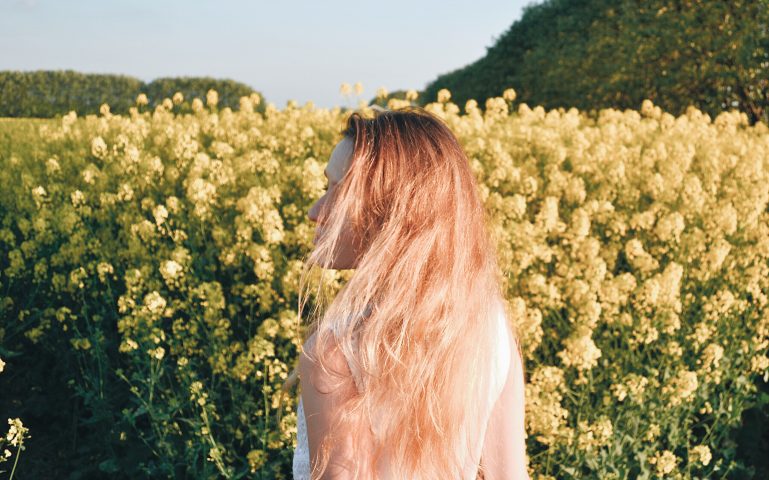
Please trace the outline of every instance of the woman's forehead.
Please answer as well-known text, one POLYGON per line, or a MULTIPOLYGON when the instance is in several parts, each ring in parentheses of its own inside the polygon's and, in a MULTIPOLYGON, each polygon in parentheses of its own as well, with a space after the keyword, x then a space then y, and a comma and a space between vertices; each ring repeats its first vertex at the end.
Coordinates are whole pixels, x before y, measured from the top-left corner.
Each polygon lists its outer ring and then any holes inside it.
POLYGON ((344 137, 335 147, 329 160, 326 170, 329 180, 336 182, 340 181, 349 167, 353 151, 354 143, 349 137, 344 137))

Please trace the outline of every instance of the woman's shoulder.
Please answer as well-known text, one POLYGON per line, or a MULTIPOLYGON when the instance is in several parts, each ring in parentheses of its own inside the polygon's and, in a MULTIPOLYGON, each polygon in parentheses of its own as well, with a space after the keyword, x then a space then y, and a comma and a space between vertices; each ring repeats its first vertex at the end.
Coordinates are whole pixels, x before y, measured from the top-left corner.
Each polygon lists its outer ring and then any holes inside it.
POLYGON ((501 392, 508 374, 511 365, 512 351, 515 346, 515 341, 512 329, 508 321, 508 318, 504 306, 500 303, 496 317, 497 333, 496 331, 497 348, 494 354, 496 368, 495 370, 497 374, 496 391, 501 392))
POLYGON ((319 386, 337 385, 341 377, 352 377, 357 386, 358 381, 353 372, 349 361, 334 335, 323 335, 323 340, 320 340, 316 332, 309 336, 303 345, 299 361, 299 372, 300 380, 307 380, 303 377, 312 376, 314 382, 319 382, 319 386), (323 363, 329 371, 323 371, 318 360, 319 356, 323 356, 323 363))

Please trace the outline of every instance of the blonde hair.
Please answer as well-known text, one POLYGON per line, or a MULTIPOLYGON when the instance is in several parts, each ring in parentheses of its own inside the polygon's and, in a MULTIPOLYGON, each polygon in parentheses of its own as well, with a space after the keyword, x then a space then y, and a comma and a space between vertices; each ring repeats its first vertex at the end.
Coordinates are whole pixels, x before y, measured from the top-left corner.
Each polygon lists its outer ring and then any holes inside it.
MULTIPOLYGON (((341 133, 355 142, 349 167, 320 214, 325 232, 307 259, 300 283, 299 318, 304 305, 302 286, 311 265, 330 265, 344 222, 349 222, 360 257, 352 275, 322 315, 318 315, 319 303, 315 303, 308 331, 316 333, 316 345, 337 345, 360 374, 362 389, 333 413, 330 432, 321 442, 319 461, 312 475, 316 479, 327 469, 330 449, 339 439, 352 439, 356 470, 370 457, 369 471, 375 471, 377 462, 386 456, 393 478, 426 479, 463 478, 471 453, 482 440, 486 417, 479 412, 490 411, 490 391, 499 332, 496 316, 505 309, 501 288, 501 275, 485 212, 469 162, 458 141, 442 120, 418 106, 395 110, 376 110, 372 119, 353 111, 341 133), (360 440, 370 425, 374 433, 374 452, 368 452, 360 440)), ((316 357, 325 373, 330 371, 319 348, 316 357)))

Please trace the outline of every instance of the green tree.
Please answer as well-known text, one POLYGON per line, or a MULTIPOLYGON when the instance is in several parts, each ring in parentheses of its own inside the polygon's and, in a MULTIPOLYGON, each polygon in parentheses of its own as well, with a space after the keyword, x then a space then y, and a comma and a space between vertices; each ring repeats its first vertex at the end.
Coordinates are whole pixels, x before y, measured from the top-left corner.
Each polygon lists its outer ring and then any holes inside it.
POLYGON ((428 85, 421 101, 434 101, 438 90, 448 87, 456 104, 460 104, 473 97, 483 106, 486 98, 499 95, 506 87, 516 88, 520 101, 549 108, 575 107, 585 111, 609 107, 637 109, 646 98, 675 115, 683 113, 690 104, 713 116, 721 111, 735 108, 746 113, 752 124, 760 119, 769 124, 769 0, 748 1, 734 0, 719 2, 699 0, 550 0, 541 4, 525 6, 523 17, 512 25, 478 61, 439 77, 428 85))
MULTIPOLYGON (((254 89, 242 83, 227 79, 218 79, 207 77, 159 78, 147 84, 136 78, 123 75, 101 74, 85 74, 71 70, 55 71, 4 71, 0 72, 0 117, 28 117, 47 118, 65 114, 74 109, 78 115, 96 114, 104 103, 109 104, 111 113, 124 114, 135 104, 138 93, 145 93, 150 101, 150 108, 162 102, 164 98, 171 98, 178 91, 184 95, 185 103, 178 107, 179 111, 189 110, 192 99, 196 97, 204 99, 209 88, 216 90, 219 97, 218 108, 228 107, 238 109, 240 97, 256 93, 254 89)), ((264 97, 256 107, 256 111, 264 111, 264 97)))
MULTIPOLYGON (((239 109, 239 100, 241 96, 247 96, 253 93, 258 93, 251 87, 245 84, 228 79, 217 79, 210 77, 166 77, 156 79, 146 85, 143 89, 153 106, 162 102, 163 98, 172 98, 176 92, 181 92, 187 105, 194 98, 199 98, 204 101, 209 89, 216 90, 219 97, 218 108, 230 107, 232 109, 239 109)), ((262 96, 262 101, 254 107, 258 111, 263 111, 265 103, 262 96)))

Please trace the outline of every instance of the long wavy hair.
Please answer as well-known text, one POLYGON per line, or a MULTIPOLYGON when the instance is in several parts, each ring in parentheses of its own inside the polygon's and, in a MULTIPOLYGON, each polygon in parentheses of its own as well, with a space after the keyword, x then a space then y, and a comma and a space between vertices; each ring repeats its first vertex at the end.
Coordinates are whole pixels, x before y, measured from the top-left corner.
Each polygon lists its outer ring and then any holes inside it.
MULTIPOLYGON (((376 472, 378 462, 386 458, 392 478, 429 479, 465 478, 472 453, 481 449, 484 423, 495 399, 490 398, 499 333, 496 315, 506 312, 494 240, 468 159, 455 136, 441 119, 420 107, 407 107, 396 110, 377 110, 371 119, 356 111, 349 116, 342 134, 355 142, 350 165, 319 217, 325 231, 306 261, 300 282, 299 319, 306 299, 302 294, 306 276, 313 265, 329 266, 345 222, 352 228, 352 238, 360 253, 354 272, 322 314, 319 300, 311 313, 308 334, 316 334, 315 345, 337 345, 360 374, 362 388, 333 414, 330 432, 321 442, 320 457, 312 478, 318 478, 328 467, 329 454, 336 441, 351 441, 356 455, 353 468, 376 472), (364 432, 374 438, 374 445, 363 444, 364 432)), ((315 358, 324 371, 333 375, 320 348, 315 358)))

